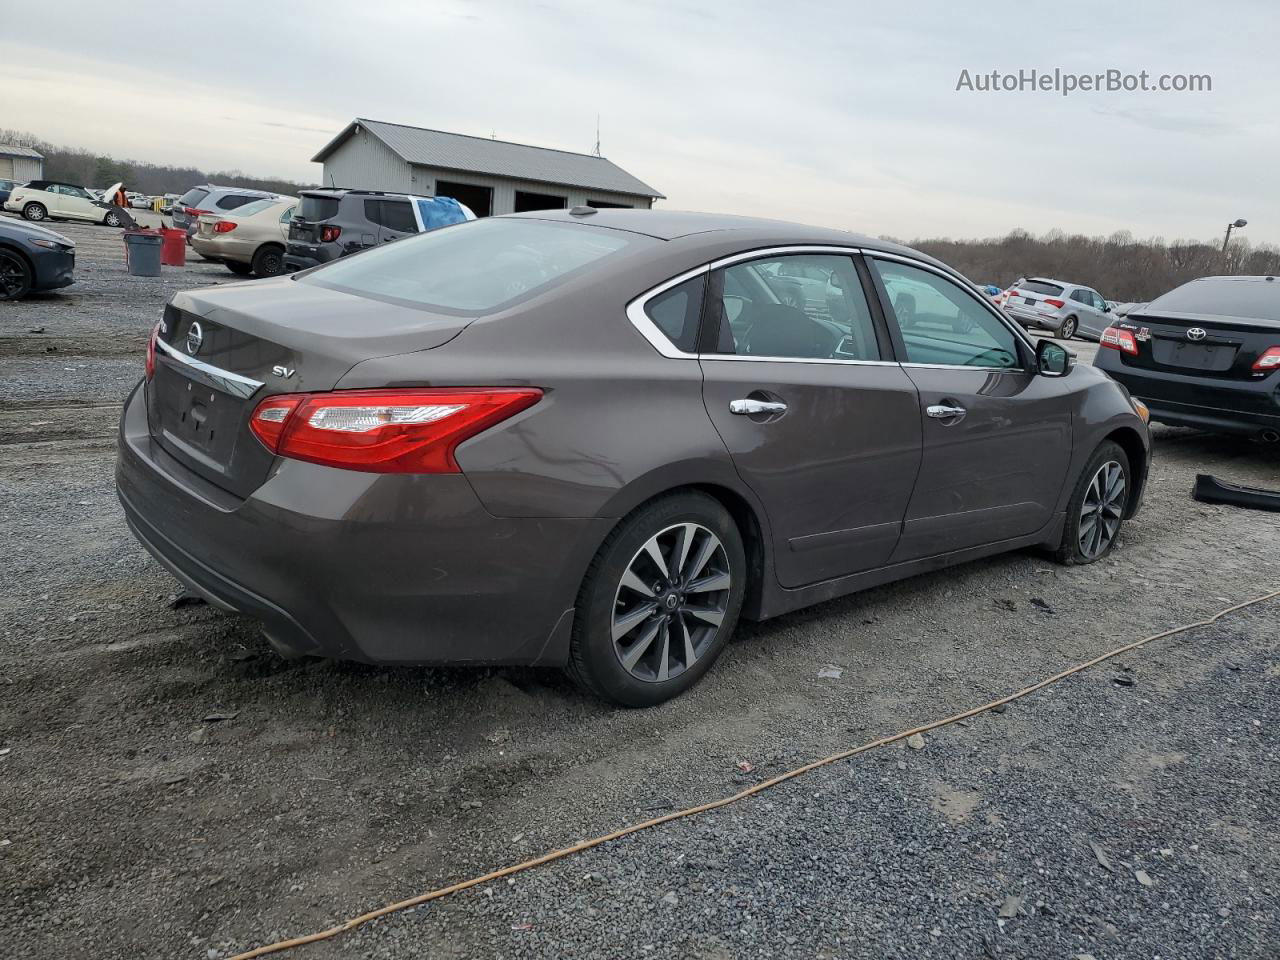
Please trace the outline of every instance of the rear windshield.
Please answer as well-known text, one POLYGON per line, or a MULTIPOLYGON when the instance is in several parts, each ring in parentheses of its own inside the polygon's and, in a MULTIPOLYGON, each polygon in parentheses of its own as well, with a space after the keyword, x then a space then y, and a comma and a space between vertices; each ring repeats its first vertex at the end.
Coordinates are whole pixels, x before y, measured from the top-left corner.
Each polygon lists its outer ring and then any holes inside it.
POLYGON ((1222 279, 1215 278, 1192 281, 1165 294, 1150 303, 1147 308, 1148 313, 1170 312, 1175 313, 1210 314, 1280 321, 1280 280, 1222 279))
POLYGON ((303 277, 299 281, 354 294, 455 314, 474 314, 500 309, 553 286, 569 275, 632 247, 659 242, 641 235, 581 225, 534 220, 483 219, 420 234, 333 263, 303 277))
POLYGON ((198 187, 189 190, 179 198, 178 203, 184 206, 195 207, 208 195, 209 191, 198 187))
POLYGON ((300 204, 294 217, 309 221, 327 220, 337 214, 339 206, 338 198, 303 194, 300 200, 300 204))
POLYGON ((235 209, 235 216, 246 217, 259 213, 280 201, 272 199, 261 199, 243 204, 235 209))
POLYGON ((1038 293, 1043 295, 1056 296, 1063 294, 1063 288, 1059 285, 1036 280, 1025 280, 1017 285, 1018 289, 1029 292, 1038 293))

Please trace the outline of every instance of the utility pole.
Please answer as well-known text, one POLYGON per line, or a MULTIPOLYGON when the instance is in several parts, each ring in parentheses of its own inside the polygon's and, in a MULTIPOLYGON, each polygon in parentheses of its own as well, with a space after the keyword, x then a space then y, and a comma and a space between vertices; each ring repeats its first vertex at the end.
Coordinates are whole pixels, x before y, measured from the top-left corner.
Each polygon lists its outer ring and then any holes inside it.
POLYGON ((594 145, 593 155, 597 157, 601 157, 600 128, 600 116, 598 112, 597 116, 596 133, 595 147, 594 145))

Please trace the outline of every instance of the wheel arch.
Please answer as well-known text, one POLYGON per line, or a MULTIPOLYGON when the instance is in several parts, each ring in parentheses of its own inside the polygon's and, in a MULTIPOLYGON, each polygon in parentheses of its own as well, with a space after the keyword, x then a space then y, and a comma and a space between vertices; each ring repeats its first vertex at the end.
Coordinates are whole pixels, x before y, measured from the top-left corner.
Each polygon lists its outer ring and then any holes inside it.
POLYGON ((747 558, 747 584, 742 615, 749 619, 759 619, 768 572, 772 567, 772 553, 767 514, 753 492, 743 484, 731 464, 714 461, 674 471, 663 469, 633 482, 612 498, 607 506, 607 515, 616 519, 602 538, 601 543, 629 515, 656 499, 685 491, 697 491, 716 499, 729 513, 741 534, 747 558))
POLYGON ((1131 518, 1136 512, 1142 498, 1147 480, 1148 469, 1148 459, 1147 448, 1138 432, 1131 427, 1119 427, 1108 433, 1102 440, 1115 442, 1124 451, 1129 462, 1131 479, 1134 489, 1126 507, 1125 519, 1131 518))

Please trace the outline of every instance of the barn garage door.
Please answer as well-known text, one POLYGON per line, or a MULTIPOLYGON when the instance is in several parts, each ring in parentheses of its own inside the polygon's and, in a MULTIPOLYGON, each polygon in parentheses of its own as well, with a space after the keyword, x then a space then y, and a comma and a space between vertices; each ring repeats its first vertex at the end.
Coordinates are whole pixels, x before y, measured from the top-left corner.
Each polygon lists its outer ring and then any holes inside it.
POLYGON ((0 157, 0 178, 7 179, 13 179, 14 171, 14 162, 12 158, 6 157, 0 157))

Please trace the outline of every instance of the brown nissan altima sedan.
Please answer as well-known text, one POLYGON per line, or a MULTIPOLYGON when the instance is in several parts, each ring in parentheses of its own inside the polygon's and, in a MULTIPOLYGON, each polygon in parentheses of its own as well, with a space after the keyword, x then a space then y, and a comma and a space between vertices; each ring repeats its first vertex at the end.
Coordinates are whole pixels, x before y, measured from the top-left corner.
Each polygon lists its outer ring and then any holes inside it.
POLYGON ((159 561, 212 604, 256 617, 282 651, 391 663, 521 663, 565 666, 585 688, 626 706, 654 705, 692 686, 725 647, 740 617, 759 619, 913 574, 1020 548, 1045 546, 1066 564, 1102 559, 1141 500, 1150 451, 1145 409, 1114 382, 1049 341, 1036 345, 957 272, 912 249, 843 232, 719 215, 581 208, 464 222, 290 276, 177 293, 151 336, 146 374, 123 409, 117 484, 131 530, 159 561))

